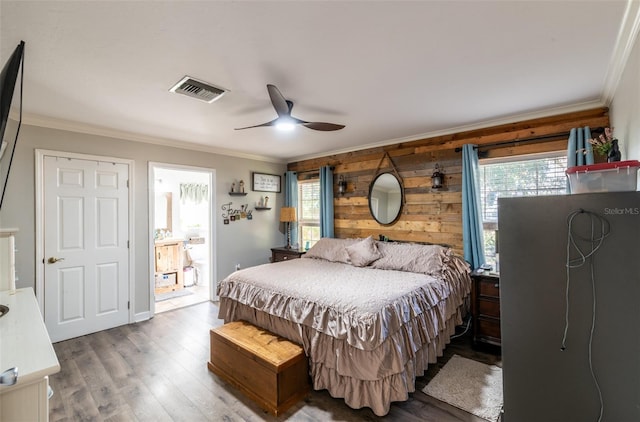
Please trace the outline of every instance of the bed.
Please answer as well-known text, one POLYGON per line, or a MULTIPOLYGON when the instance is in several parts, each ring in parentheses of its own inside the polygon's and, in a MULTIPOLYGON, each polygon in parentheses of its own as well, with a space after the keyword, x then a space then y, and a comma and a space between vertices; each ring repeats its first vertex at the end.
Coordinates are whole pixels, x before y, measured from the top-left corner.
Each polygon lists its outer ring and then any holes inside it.
POLYGON ((415 378, 424 374, 428 364, 436 362, 467 309, 471 283, 468 264, 448 248, 440 246, 378 242, 369 237, 365 239, 322 239, 300 259, 261 265, 234 272, 218 285, 217 292, 220 298, 219 317, 226 322, 244 320, 302 345, 309 359, 310 373, 314 390, 327 389, 332 396, 342 398, 352 408, 370 407, 377 416, 387 415, 391 402, 407 400, 411 392, 415 391, 415 378))

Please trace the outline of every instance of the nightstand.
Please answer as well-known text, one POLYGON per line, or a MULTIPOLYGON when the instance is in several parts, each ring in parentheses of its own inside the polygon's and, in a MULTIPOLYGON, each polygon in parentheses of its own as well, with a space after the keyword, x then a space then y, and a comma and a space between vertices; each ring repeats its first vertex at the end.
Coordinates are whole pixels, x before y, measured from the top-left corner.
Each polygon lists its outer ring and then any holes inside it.
POLYGON ((275 248, 271 248, 272 254, 272 262, 279 262, 299 258, 307 252, 305 250, 301 250, 294 248, 289 249, 285 247, 279 247, 275 248))
POLYGON ((478 273, 474 271, 471 275, 472 281, 472 290, 471 294, 472 302, 473 332, 473 341, 474 345, 481 343, 490 344, 496 346, 501 346, 500 309, 500 300, 499 275, 486 272, 478 273))

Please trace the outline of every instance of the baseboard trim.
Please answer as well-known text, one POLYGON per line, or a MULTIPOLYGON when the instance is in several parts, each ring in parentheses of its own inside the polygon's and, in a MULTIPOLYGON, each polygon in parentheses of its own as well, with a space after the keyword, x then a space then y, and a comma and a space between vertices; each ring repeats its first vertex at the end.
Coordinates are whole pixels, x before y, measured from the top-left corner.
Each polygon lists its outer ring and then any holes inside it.
POLYGON ((134 322, 136 323, 148 320, 151 318, 151 315, 149 311, 147 311, 143 312, 134 314, 134 322))

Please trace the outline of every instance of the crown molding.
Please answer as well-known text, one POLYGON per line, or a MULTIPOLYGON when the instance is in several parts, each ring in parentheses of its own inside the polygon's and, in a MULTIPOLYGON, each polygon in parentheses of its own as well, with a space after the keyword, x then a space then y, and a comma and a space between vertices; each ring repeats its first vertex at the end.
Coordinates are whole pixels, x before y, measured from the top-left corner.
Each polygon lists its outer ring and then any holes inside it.
POLYGON ((409 142, 441 136, 507 124, 521 121, 586 110, 605 106, 601 100, 596 100, 565 106, 557 107, 490 120, 477 123, 393 139, 336 150, 284 159, 248 154, 228 149, 210 147, 205 145, 169 139, 159 138, 111 129, 67 120, 52 118, 35 114, 23 114, 22 122, 27 125, 114 138, 157 145, 210 153, 234 157, 279 164, 285 164, 330 156, 368 149, 409 142))
POLYGON ((404 137, 337 150, 315 154, 296 157, 287 160, 287 164, 291 163, 341 154, 386 146, 395 144, 415 141, 453 134, 508 124, 528 120, 547 117, 562 114, 587 110, 605 106, 601 100, 595 100, 564 106, 549 108, 543 110, 504 117, 472 124, 466 125, 404 137))
POLYGON ((35 114, 23 114, 22 123, 27 125, 93 135, 113 138, 156 145, 190 150, 265 162, 280 164, 286 164, 285 160, 272 157, 243 153, 229 149, 213 147, 205 145, 184 141, 155 137, 128 132, 66 120, 53 118, 35 114))
POLYGON ((613 100, 614 96, 632 50, 640 32, 640 0, 628 0, 624 15, 621 23, 616 42, 605 79, 603 91, 601 99, 604 105, 609 107, 613 100))

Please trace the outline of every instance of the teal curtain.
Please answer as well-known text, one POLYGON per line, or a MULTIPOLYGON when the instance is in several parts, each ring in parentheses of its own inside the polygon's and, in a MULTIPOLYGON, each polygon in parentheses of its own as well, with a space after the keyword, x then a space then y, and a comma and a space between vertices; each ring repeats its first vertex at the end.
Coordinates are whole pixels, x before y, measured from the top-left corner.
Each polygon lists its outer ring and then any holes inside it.
MULTIPOLYGON (((569 136, 567 150, 567 168, 578 166, 594 164, 594 156, 592 146, 588 141, 591 137, 591 133, 588 125, 583 128, 571 128, 569 136)), ((566 191, 570 194, 570 188, 569 181, 567 178, 567 186, 566 191)))
POLYGON ((462 187, 462 207, 463 229, 464 258, 470 264, 472 269, 476 269, 485 263, 483 229, 482 225, 479 180, 479 168, 477 150, 475 145, 467 144, 463 146, 462 187))
MULTIPOLYGON (((285 200, 284 207, 294 207, 297 211, 297 216, 299 219, 300 213, 298 209, 298 188, 297 173, 292 171, 287 171, 285 174, 285 200)), ((291 225, 291 240, 292 244, 299 244, 298 229, 298 222, 294 222, 289 224, 291 225)), ((287 235, 285 230, 284 239, 285 246, 287 241, 287 235)))
POLYGON ((320 233, 321 237, 334 237, 334 222, 333 191, 333 177, 332 168, 329 166, 320 167, 320 233))
POLYGON ((592 146, 588 141, 591 137, 591 133, 588 125, 583 128, 572 128, 569 135, 567 151, 567 167, 569 168, 574 166, 589 165, 594 164, 594 158, 592 146))

